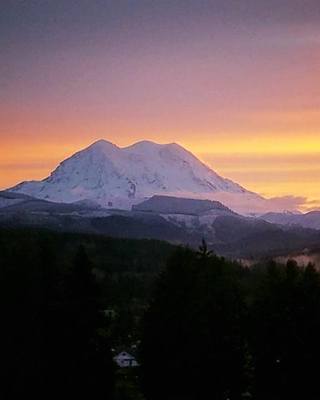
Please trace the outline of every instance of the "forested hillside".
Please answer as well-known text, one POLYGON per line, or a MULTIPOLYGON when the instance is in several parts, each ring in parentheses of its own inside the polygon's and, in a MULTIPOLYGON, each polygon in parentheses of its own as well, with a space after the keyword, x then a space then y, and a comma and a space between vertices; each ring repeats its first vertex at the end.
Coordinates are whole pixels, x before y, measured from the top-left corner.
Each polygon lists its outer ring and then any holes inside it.
POLYGON ((37 399, 75 398, 81 396, 92 399, 133 400, 198 400, 208 395, 215 400, 252 398, 262 400, 319 399, 320 391, 317 382, 317 365, 320 354, 320 274, 311 264, 300 268, 293 260, 284 265, 269 261, 247 268, 235 262, 215 256, 203 241, 198 251, 157 241, 116 239, 93 235, 55 233, 43 230, 4 230, 0 230, 1 362, 3 369, 0 390, 1 398, 8 399, 27 396, 37 399), (119 368, 113 359, 117 352, 126 350, 135 355, 139 367, 119 368))

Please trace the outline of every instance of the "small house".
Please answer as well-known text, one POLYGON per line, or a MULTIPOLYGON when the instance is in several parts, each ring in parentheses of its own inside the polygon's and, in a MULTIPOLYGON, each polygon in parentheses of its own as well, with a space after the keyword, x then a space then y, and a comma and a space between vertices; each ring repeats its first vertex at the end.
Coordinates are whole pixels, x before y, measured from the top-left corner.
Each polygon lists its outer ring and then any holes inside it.
POLYGON ((133 367, 137 367, 139 365, 136 360, 135 357, 128 353, 124 351, 122 352, 121 352, 113 358, 117 365, 121 368, 133 367))

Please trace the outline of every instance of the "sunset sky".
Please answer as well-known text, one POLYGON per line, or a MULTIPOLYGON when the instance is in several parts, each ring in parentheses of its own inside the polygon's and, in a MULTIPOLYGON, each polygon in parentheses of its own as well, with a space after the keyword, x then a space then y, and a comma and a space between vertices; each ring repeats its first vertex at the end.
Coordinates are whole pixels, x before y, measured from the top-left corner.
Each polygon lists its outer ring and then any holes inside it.
POLYGON ((287 201, 304 210, 320 208, 320 0, 314 0, 158 0, 85 0, 3 0, 0 7, 0 188, 5 188, 24 180, 44 178, 61 160, 101 137, 123 147, 143 138, 161 143, 177 142, 186 147, 224 176, 233 179, 247 188, 268 197, 288 196, 287 201))

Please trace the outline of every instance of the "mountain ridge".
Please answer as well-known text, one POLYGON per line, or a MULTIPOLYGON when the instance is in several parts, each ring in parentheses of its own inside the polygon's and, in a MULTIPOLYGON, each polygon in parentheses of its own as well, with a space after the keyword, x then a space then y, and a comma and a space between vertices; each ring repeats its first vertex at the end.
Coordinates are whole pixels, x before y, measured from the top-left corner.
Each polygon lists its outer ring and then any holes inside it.
POLYGON ((187 245, 197 248, 202 238, 206 239, 209 248, 214 250, 217 254, 230 257, 243 257, 248 258, 270 256, 287 256, 288 254, 305 252, 307 248, 311 250, 318 247, 320 231, 294 226, 287 227, 267 222, 257 218, 250 218, 235 213, 218 202, 213 202, 206 200, 183 199, 164 196, 156 196, 141 203, 139 207, 133 207, 133 211, 110 209, 104 209, 98 205, 85 202, 71 203, 55 203, 14 193, 0 191, 0 227, 12 229, 27 228, 43 228, 54 231, 78 233, 137 239, 153 239, 164 240, 181 245, 187 245))
POLYGON ((140 202, 154 195, 169 195, 173 196, 214 200, 214 195, 218 193, 251 197, 258 201, 262 197, 247 190, 238 184, 219 175, 189 151, 176 143, 160 144, 146 140, 137 142, 125 147, 120 147, 108 141, 101 139, 74 154, 60 163, 56 169, 46 178, 40 181, 29 181, 23 182, 10 189, 14 192, 23 193, 37 198, 69 203, 81 200, 93 200, 104 206, 130 209, 132 205, 140 202))

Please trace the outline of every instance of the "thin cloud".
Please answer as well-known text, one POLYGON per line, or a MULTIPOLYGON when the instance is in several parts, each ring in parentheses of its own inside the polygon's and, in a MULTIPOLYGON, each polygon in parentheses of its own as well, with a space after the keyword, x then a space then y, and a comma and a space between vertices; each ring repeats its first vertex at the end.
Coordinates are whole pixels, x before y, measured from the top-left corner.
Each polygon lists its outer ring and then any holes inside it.
POLYGON ((278 197, 274 197, 267 200, 270 205, 271 210, 272 209, 281 209, 291 211, 298 210, 304 207, 308 200, 306 197, 300 196, 280 196, 278 197))

